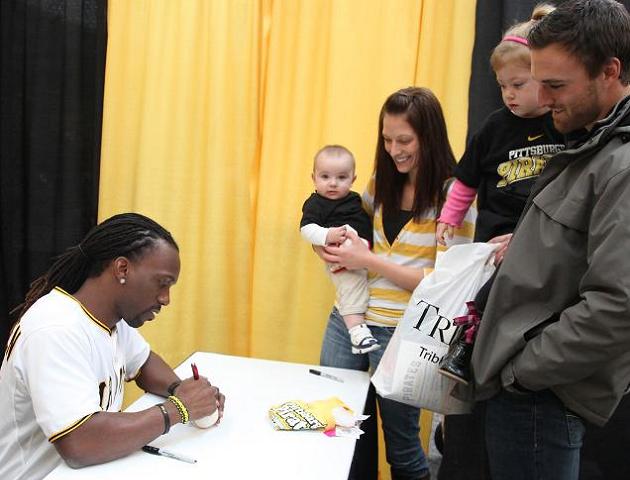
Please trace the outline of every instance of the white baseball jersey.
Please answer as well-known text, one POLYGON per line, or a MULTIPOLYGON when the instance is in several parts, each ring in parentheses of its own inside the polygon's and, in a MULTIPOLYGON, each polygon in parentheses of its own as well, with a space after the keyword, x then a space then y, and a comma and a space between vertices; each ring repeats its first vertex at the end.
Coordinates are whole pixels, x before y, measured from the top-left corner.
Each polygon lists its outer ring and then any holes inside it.
POLYGON ((124 382, 134 378, 148 358, 150 351, 149 345, 136 330, 121 321, 112 329, 97 319, 75 298, 60 288, 56 288, 36 302, 22 317, 11 333, 0 372, 0 479, 41 479, 62 461, 52 443, 82 425, 96 412, 121 410, 123 398, 124 382))

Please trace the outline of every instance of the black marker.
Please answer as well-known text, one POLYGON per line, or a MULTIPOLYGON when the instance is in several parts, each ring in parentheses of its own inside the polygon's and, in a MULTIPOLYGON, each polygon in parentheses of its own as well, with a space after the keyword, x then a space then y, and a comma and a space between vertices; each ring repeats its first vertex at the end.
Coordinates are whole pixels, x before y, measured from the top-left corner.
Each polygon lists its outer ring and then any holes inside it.
POLYGON ((337 381, 343 383, 343 379, 340 378, 336 376, 314 369, 309 369, 309 373, 326 378, 337 381))
POLYGON ((174 459, 193 464, 197 462, 197 460, 183 455, 173 453, 169 451, 152 446, 146 445, 142 447, 143 451, 150 454, 161 456, 163 456, 174 459))

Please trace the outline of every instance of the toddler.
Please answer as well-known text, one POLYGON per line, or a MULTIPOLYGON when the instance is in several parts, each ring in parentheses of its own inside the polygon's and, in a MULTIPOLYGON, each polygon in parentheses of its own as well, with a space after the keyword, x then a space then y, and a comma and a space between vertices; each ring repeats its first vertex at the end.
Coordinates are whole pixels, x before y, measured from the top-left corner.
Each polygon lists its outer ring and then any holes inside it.
MULTIPOLYGON (((455 171, 456 179, 438 218, 436 233, 438 243, 444 245, 446 238, 452 238, 454 227, 461 225, 462 219, 476 196, 478 215, 476 222, 474 241, 485 242, 497 236, 513 232, 519 219, 532 186, 552 155, 564 149, 561 135, 555 130, 549 109, 538 105, 538 87, 530 73, 530 53, 526 38, 530 30, 535 23, 555 8, 548 5, 538 5, 533 12, 531 20, 512 26, 492 52, 490 62, 500 86, 504 107, 492 113, 468 144, 466 150, 455 171)), ((441 363, 440 372, 461 382, 469 383, 469 362, 472 351, 472 335, 468 335, 466 340, 460 331, 459 339, 454 339, 452 348, 441 363)))

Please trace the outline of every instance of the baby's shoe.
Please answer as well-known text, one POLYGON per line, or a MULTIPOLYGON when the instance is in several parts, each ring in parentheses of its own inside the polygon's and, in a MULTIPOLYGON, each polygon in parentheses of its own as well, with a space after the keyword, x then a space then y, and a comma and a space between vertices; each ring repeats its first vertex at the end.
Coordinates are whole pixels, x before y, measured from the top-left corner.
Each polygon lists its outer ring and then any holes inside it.
POLYGON ((352 348, 352 354, 364 354, 378 349, 381 347, 376 338, 372 334, 369 328, 366 324, 360 324, 353 327, 348 330, 351 338, 352 348))

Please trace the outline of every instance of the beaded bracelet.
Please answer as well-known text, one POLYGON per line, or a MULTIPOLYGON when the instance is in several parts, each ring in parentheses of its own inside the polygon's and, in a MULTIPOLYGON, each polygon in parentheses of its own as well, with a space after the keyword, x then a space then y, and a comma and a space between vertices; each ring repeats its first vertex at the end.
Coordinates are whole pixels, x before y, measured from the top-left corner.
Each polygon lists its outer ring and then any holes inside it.
POLYGON ((181 423, 184 424, 188 423, 189 419, 189 415, 188 411, 182 401, 175 395, 172 395, 167 398, 175 405, 180 415, 181 419, 181 423))
POLYGON ((164 430, 162 434, 163 435, 169 432, 171 425, 170 418, 164 404, 162 403, 163 404, 158 404, 156 405, 160 410, 162 414, 164 423, 164 430))

